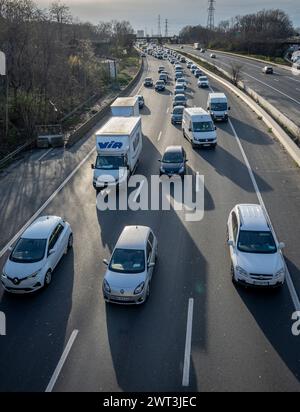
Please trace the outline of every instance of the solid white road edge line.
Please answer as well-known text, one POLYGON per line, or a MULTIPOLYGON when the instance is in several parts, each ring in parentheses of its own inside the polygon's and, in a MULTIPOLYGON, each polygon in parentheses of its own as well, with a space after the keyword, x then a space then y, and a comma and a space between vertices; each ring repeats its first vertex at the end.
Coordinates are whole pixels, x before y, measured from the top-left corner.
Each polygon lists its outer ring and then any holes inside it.
POLYGON ((38 158, 37 161, 40 161, 50 153, 53 149, 52 147, 49 149, 38 158))
POLYGON ((20 236, 31 224, 39 215, 51 202, 64 187, 72 178, 81 167, 88 159, 96 149, 94 147, 76 167, 71 173, 63 182, 52 194, 46 201, 34 214, 27 222, 15 235, 2 249, 0 252, 0 259, 7 251, 20 236))
MULTIPOLYGON (((254 175, 247 157, 240 140, 236 131, 230 119, 229 118, 229 123, 234 134, 236 140, 240 149, 242 155, 247 169, 249 174, 256 193, 258 199, 260 204, 268 217, 269 221, 272 227, 272 223, 268 213, 266 207, 259 189, 254 175)), ((286 265, 286 279, 288 288, 296 311, 300 311, 300 301, 295 288, 290 274, 286 265)), ((276 233, 273 227, 273 229, 276 238, 276 233)))
POLYGON ((189 299, 188 310, 187 322, 186 339, 185 345, 184 364, 183 373, 182 386, 186 387, 189 386, 190 368, 191 346, 192 334, 193 312, 194 300, 195 299, 191 298, 189 299))
POLYGON ((158 141, 160 141, 162 134, 162 130, 159 134, 158 139, 158 141))
POLYGON ((78 330, 74 330, 71 335, 63 353, 55 370, 47 387, 45 391, 46 392, 52 392, 53 389, 57 380, 66 360, 71 349, 77 336, 79 331, 78 330))

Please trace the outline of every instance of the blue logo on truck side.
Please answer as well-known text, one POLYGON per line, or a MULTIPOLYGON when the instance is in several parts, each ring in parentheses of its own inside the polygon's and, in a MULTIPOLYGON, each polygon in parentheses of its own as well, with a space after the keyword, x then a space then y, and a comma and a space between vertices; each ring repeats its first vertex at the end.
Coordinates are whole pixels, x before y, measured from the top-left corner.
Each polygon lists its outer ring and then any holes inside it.
POLYGON ((98 144, 100 149, 104 150, 105 149, 121 149, 124 143, 120 142, 110 141, 112 142, 99 142, 98 144))

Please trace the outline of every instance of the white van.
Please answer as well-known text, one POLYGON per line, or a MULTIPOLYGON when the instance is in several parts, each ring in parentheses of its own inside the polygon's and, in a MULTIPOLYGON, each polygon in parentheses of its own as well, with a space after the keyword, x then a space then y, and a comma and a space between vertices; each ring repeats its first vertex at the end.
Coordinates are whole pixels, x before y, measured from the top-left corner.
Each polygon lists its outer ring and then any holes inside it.
POLYGON ((186 108, 183 113, 182 128, 183 133, 184 137, 188 139, 191 143, 193 148, 204 146, 209 146, 216 147, 217 143, 217 137, 216 128, 210 115, 204 109, 200 108, 186 108))
POLYGON ((227 122, 228 120, 228 111, 231 109, 228 105, 227 96, 223 93, 209 93, 208 98, 207 105, 207 109, 209 113, 214 121, 218 121, 218 120, 227 122))

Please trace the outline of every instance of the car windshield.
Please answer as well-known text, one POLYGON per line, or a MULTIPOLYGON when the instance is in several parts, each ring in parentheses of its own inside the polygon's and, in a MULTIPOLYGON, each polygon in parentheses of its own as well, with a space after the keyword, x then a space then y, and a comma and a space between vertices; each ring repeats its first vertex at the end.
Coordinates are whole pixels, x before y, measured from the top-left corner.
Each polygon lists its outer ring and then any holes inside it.
POLYGON ((185 101, 185 96, 181 95, 177 95, 176 97, 175 95, 175 101, 185 101))
POLYGON ((223 103, 219 102, 221 103, 211 103, 211 110, 216 111, 226 111, 227 109, 227 103, 223 103))
POLYGON ((204 77, 200 77, 199 80, 202 81, 207 81, 207 77, 203 76, 204 77))
POLYGON ((147 78, 144 80, 148 82, 151 81, 153 80, 150 78, 147 78))
POLYGON ((193 131, 196 132, 210 132, 214 130, 214 125, 212 121, 207 121, 209 122, 194 122, 193 125, 193 131))
POLYGON ((98 156, 96 162, 95 168, 97 169, 114 170, 124 167, 125 167, 125 157, 123 156, 98 156))
POLYGON ((182 116, 184 109, 183 107, 175 107, 173 111, 174 114, 181 114, 182 116))
POLYGON ((125 274, 132 273, 139 273, 144 272, 145 268, 145 255, 143 250, 125 249, 116 249, 113 254, 110 264, 109 269, 112 271, 125 274))
POLYGON ((163 157, 162 161, 164 162, 162 163, 182 163, 183 161, 182 153, 180 152, 166 152, 163 157))
POLYGON ((238 243, 238 249, 243 252, 247 253, 268 254, 272 254, 277 252, 277 248, 272 234, 270 231, 241 231, 239 236, 238 243))
POLYGON ((32 239, 20 238, 18 242, 12 252, 10 256, 10 260, 14 262, 21 263, 33 263, 38 262, 42 260, 45 254, 46 245, 47 241, 46 239, 32 239))

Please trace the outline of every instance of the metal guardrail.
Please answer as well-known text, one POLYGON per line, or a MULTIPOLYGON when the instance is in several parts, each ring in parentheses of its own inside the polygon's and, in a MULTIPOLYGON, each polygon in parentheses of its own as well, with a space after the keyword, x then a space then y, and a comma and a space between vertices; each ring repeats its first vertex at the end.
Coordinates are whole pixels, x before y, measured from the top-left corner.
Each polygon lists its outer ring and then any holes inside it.
POLYGON ((11 160, 17 155, 35 142, 36 139, 32 139, 16 149, 16 150, 10 153, 6 156, 4 158, 0 159, 0 168, 1 168, 11 160))

